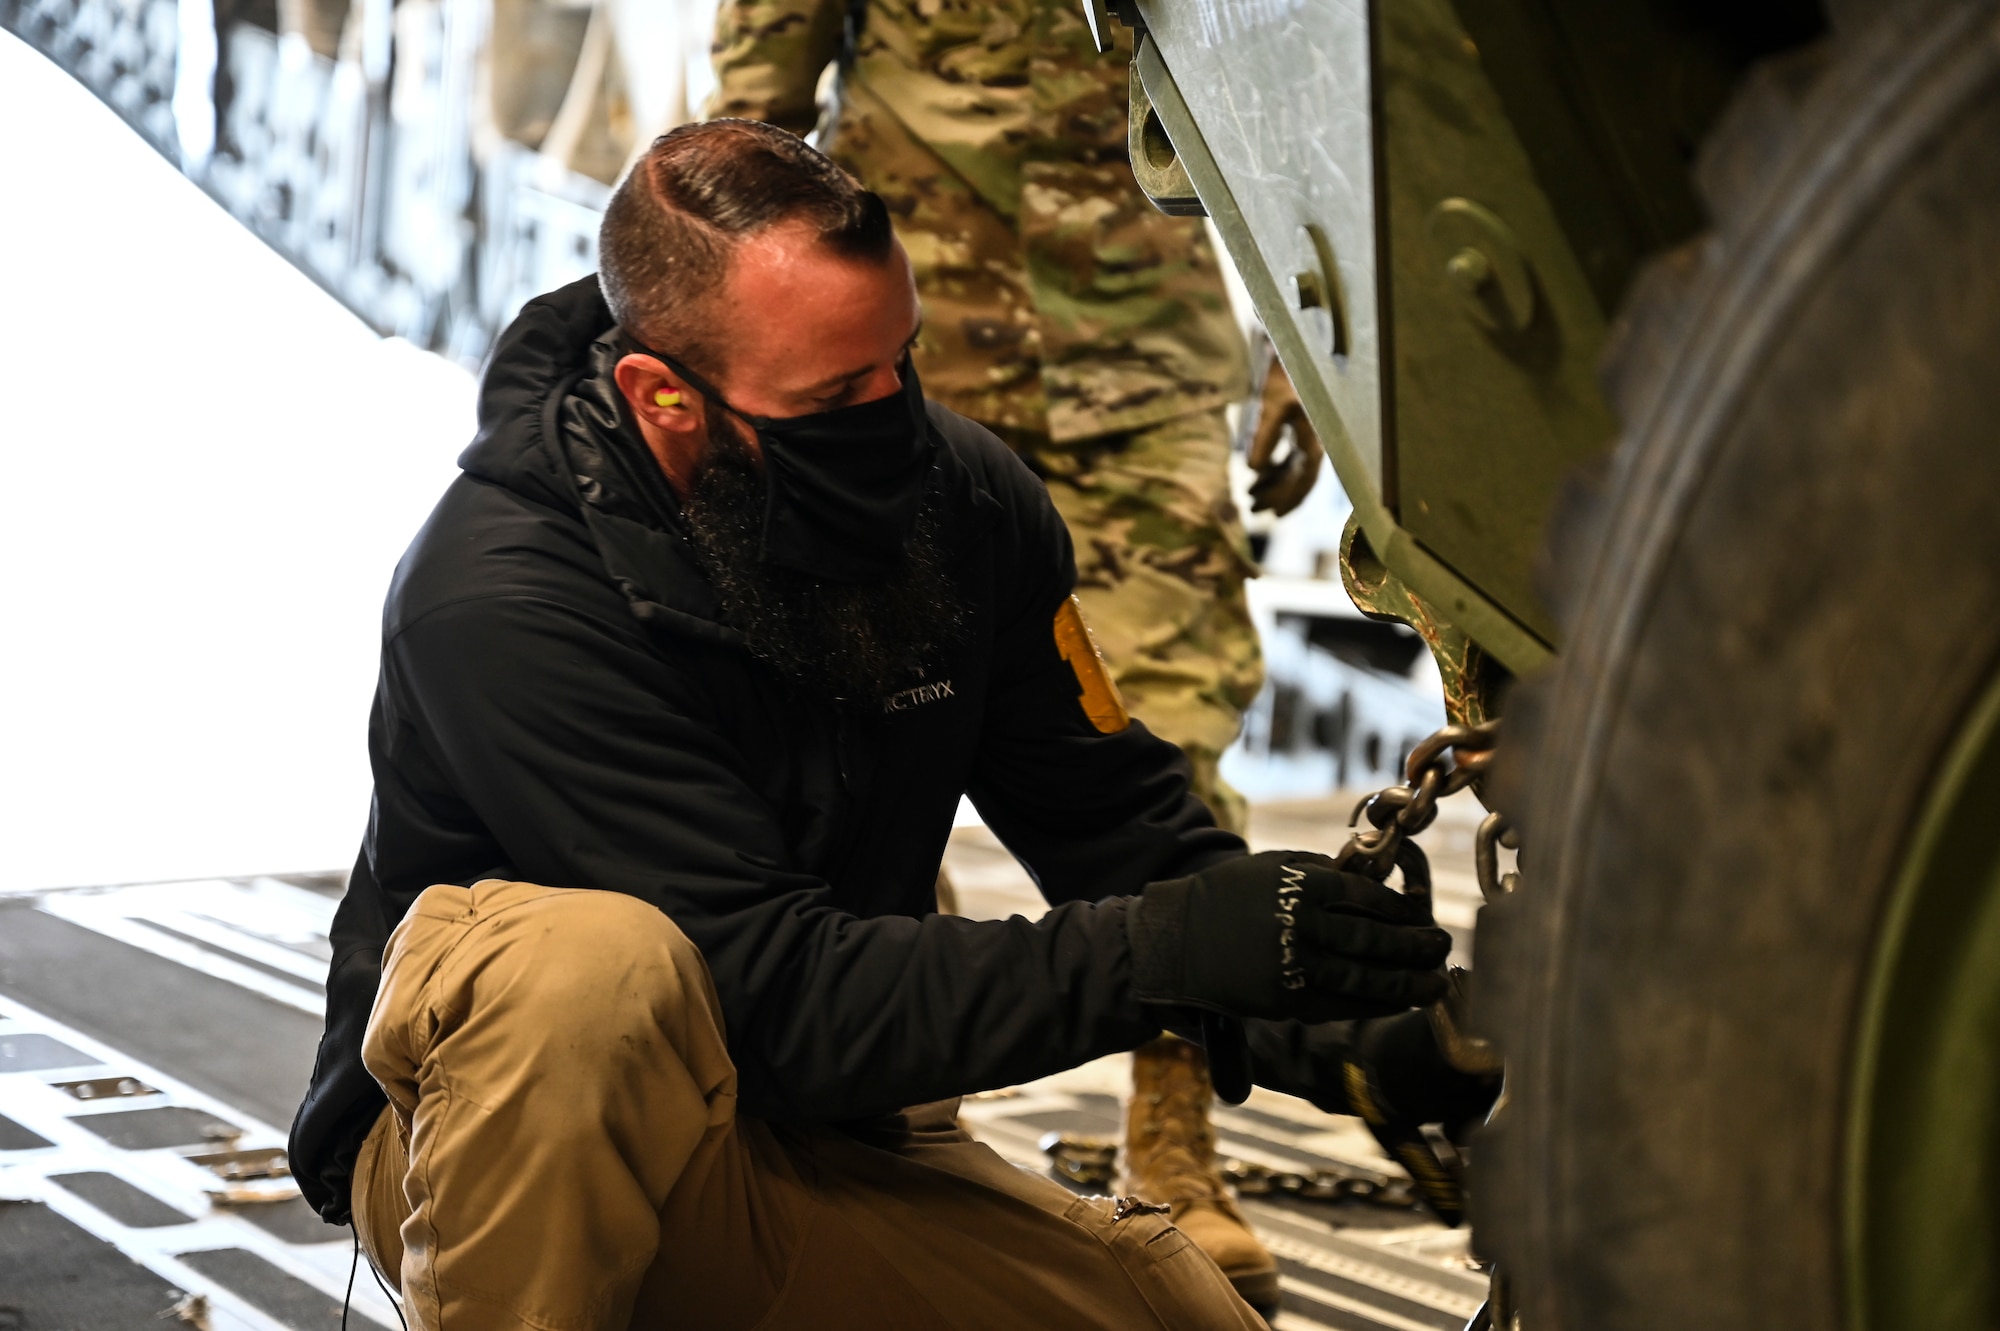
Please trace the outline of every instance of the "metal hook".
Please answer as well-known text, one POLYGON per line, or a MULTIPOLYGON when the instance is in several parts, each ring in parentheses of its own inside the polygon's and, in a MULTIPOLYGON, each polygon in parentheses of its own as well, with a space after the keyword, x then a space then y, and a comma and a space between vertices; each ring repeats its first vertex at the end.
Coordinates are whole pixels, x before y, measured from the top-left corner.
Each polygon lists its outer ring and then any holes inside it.
POLYGON ((1476 875, 1483 898, 1489 904, 1496 904, 1519 886, 1520 876, 1518 872, 1510 872, 1502 876, 1499 871, 1498 849, 1502 847, 1518 851, 1519 837, 1514 825, 1501 813, 1496 811, 1488 814, 1478 826, 1474 841, 1474 856, 1476 875))

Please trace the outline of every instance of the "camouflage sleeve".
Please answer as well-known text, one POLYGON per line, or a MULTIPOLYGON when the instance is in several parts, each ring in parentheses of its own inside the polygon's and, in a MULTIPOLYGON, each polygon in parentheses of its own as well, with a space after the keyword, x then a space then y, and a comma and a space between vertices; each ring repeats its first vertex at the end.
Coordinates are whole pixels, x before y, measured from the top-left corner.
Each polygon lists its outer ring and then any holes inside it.
POLYGON ((813 128, 817 117, 815 95, 820 75, 839 53, 845 0, 723 0, 718 8, 711 54, 718 85, 704 110, 704 118, 739 117, 769 122, 803 136, 813 128))

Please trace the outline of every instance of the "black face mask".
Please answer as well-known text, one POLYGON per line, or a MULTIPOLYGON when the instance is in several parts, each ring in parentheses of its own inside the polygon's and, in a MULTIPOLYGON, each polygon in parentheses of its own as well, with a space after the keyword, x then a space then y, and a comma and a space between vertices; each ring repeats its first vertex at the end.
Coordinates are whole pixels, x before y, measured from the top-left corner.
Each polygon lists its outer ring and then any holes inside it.
POLYGON ((755 431, 761 449, 766 495, 760 561, 828 580, 858 583, 884 581, 903 566, 907 544, 921 506, 935 455, 918 378, 906 354, 899 367, 902 389, 876 401, 795 417, 779 418, 752 416, 733 407, 713 387, 671 357, 647 350, 715 405, 740 418, 755 431))

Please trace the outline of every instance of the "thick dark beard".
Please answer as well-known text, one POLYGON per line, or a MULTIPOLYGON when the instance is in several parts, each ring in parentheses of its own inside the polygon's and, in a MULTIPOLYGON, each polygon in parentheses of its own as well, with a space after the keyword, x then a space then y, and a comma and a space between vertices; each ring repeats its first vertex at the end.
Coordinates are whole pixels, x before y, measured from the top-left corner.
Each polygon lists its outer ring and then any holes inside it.
POLYGON ((821 579, 759 561, 766 485, 760 464, 741 438, 712 418, 707 458, 682 500, 682 512, 700 567, 720 600, 728 622, 742 633, 750 652, 811 696, 861 707, 872 705, 936 672, 946 651, 961 640, 967 613, 948 570, 938 491, 928 490, 908 545, 905 566, 885 583, 855 584, 821 579))

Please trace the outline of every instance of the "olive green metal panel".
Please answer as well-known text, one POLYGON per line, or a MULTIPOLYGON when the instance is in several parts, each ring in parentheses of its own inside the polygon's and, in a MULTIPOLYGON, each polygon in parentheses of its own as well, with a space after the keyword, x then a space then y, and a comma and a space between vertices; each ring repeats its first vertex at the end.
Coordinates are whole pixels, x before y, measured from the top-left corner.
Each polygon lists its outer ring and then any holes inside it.
POLYGON ((1375 9, 1380 115, 1378 119, 1390 337, 1388 384, 1393 494, 1398 520, 1417 541, 1544 641, 1554 642, 1555 628, 1531 586, 1531 568, 1555 490, 1572 467, 1609 446, 1616 427, 1596 387, 1595 370, 1605 331, 1602 309, 1488 77, 1479 52, 1448 0, 1382 0, 1375 9))
POLYGON ((1698 231, 1704 222, 1686 169, 1700 133, 1732 83, 1734 70, 1714 70, 1688 58, 1659 59, 1663 37, 1640 6, 1605 4, 1598 0, 1454 0, 1454 6, 1515 129, 1540 166, 1539 178, 1562 220, 1604 312, 1610 314, 1646 254, 1698 231), (1597 62, 1582 57, 1594 50, 1606 58, 1597 62))
POLYGON ((1850 1331, 1989 1331, 2000 1317, 2000 1264, 1991 1248, 1994 1198, 2000 1191, 2000 816, 2000 685, 1970 714, 1914 835, 1902 877, 1890 901, 1861 1018, 1848 1137, 1845 1218, 1850 1331))
POLYGON ((1453 0, 1453 6, 1478 52, 1482 64, 1605 314, 1611 314, 1646 257, 1690 237, 1706 224, 1689 167, 1747 67, 1762 56, 1803 46, 1821 32, 1825 22, 1814 0, 1732 0, 1729 4, 1689 3, 1683 0, 1453 0))
POLYGON ((1143 24, 1133 131, 1135 171, 1172 211, 1204 206, 1215 221, 1355 505, 1358 523, 1389 573, 1518 673, 1546 659, 1555 631, 1529 576, 1547 513, 1564 473, 1611 442, 1614 425, 1595 388, 1595 365, 1606 322, 1645 257, 1696 232, 1703 223, 1691 172, 1696 149, 1750 62, 1809 40, 1821 24, 1815 0, 1743 0, 1731 5, 1654 0, 1084 0, 1100 23, 1113 11, 1143 24))
POLYGON ((1156 115, 1229 251, 1355 507, 1357 521, 1388 572, 1457 625, 1515 674, 1533 671, 1549 658, 1548 642, 1425 549, 1394 518, 1384 453, 1380 351, 1386 340, 1379 324, 1372 95, 1365 15, 1350 5, 1314 0, 1190 7, 1139 0, 1148 27, 1135 61, 1150 115, 1156 115), (1177 48, 1192 75, 1177 79, 1166 53, 1177 48))

